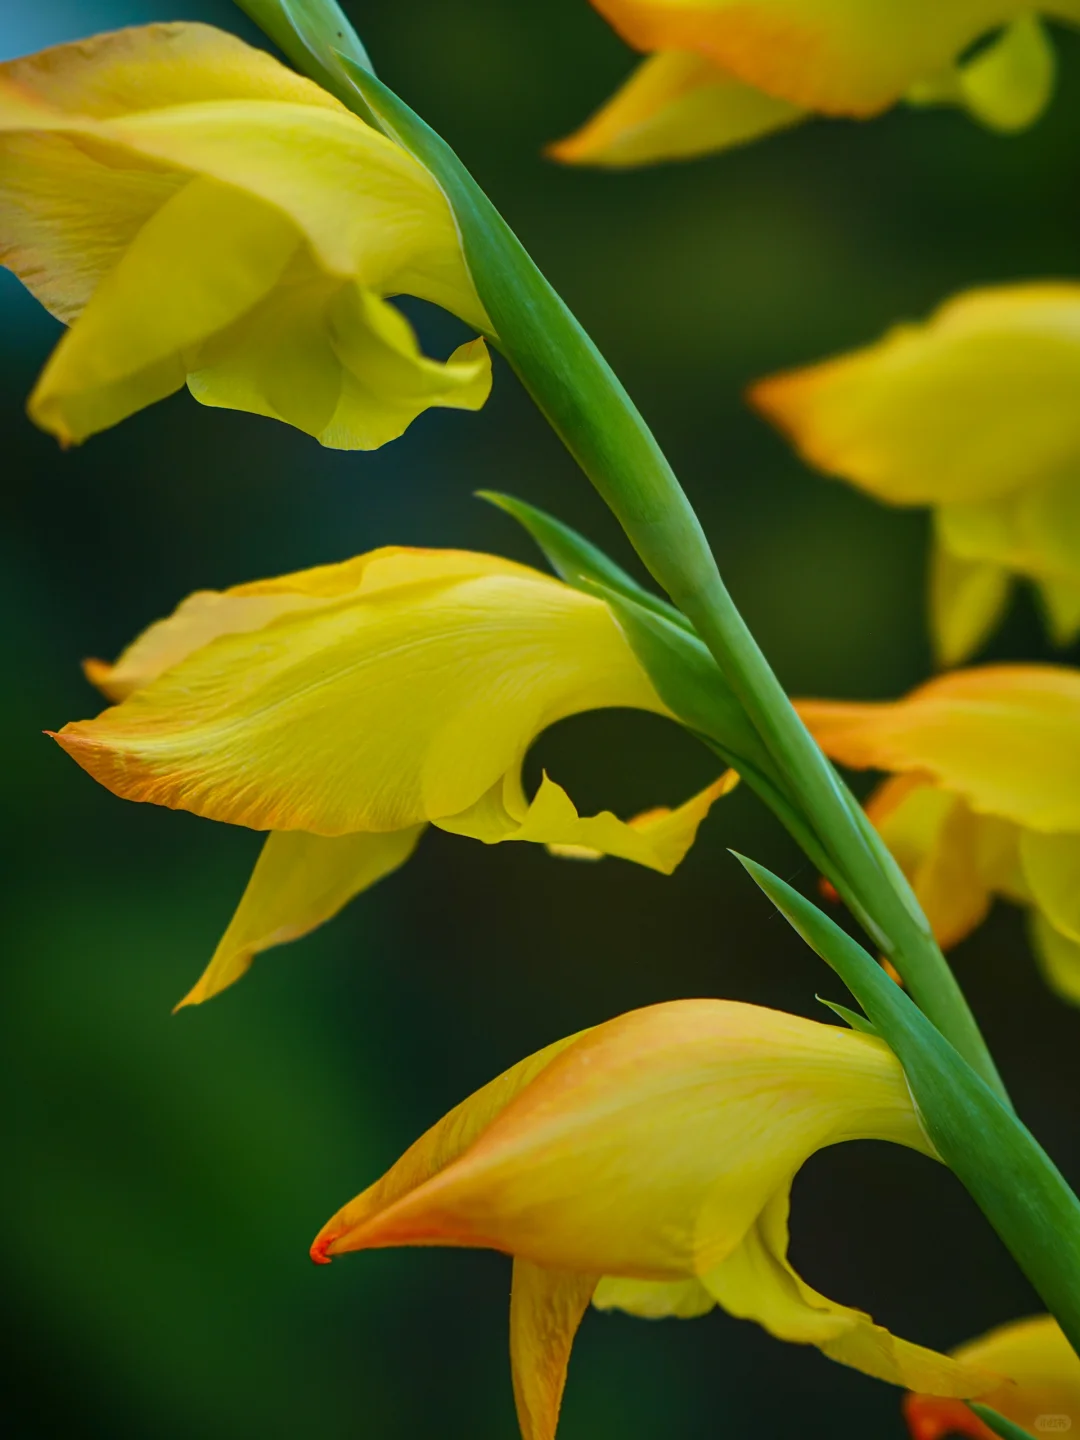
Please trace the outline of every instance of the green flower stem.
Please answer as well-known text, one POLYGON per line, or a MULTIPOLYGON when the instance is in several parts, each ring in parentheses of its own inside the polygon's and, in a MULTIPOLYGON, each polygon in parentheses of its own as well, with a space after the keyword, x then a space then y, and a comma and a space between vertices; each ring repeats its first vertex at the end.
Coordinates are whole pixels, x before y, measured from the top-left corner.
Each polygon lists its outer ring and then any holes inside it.
POLYGON ((906 882, 798 716, 730 597, 697 516, 646 423, 600 353, 448 145, 371 73, 369 60, 334 0, 239 0, 249 12, 303 66, 331 79, 333 91, 418 157, 440 183, 456 216, 469 268, 493 327, 492 337, 555 430, 619 520, 646 567, 689 620, 715 658, 785 780, 786 789, 855 895, 874 941, 891 959, 920 1006, 995 1091, 1006 1093, 970 1009, 906 882))
POLYGON ((473 279, 493 325, 494 339, 550 423, 618 519, 651 574, 690 621, 715 658, 785 779, 789 792, 859 899, 875 943, 890 957, 921 1008, 1001 1096, 1005 1090, 969 1007, 906 881, 796 712, 729 595, 695 512, 646 423, 601 354, 446 143, 372 75, 343 59, 343 66, 384 129, 424 162, 442 186, 454 210, 473 279))
POLYGON ((968 1403, 968 1408, 996 1435, 1003 1440, 1033 1440, 1030 1432, 1002 1415, 991 1407, 973 1401, 968 1403))
POLYGON ((1000 1415, 988 1405, 980 1405, 977 1400, 968 1400, 968 1407, 988 1429, 994 1431, 995 1436, 1001 1436, 1001 1440, 1034 1440, 1031 1431, 1000 1415))

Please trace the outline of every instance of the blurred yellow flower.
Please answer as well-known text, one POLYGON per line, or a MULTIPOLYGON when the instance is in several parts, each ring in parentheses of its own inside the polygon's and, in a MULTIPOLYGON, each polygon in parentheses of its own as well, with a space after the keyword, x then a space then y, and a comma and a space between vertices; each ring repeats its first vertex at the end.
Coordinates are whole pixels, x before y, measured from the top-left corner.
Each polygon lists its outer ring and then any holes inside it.
POLYGON ((113 666, 90 661, 87 674, 117 704, 92 720, 67 724, 55 738, 94 778, 122 797, 188 810, 212 819, 271 831, 242 901, 206 972, 184 1003, 200 1002, 239 978, 259 951, 306 933, 409 857, 426 823, 488 843, 531 840, 571 854, 619 856, 668 875, 680 864, 712 802, 736 783, 730 772, 675 811, 655 810, 627 823, 608 812, 581 818, 566 792, 547 776, 530 802, 523 793, 521 771, 527 749, 539 732, 562 718, 590 709, 623 706, 669 715, 605 603, 527 567, 483 553, 387 547, 344 562, 217 592, 198 592, 138 638, 113 666))
POLYGON ((892 703, 798 702, 797 709, 827 754, 844 765, 894 772, 869 799, 867 811, 910 880, 941 944, 953 945, 983 921, 995 894, 1028 907, 1033 947, 1049 984, 1064 998, 1080 1005, 1080 670, 1041 665, 1005 665, 958 671, 935 679, 892 703))
POLYGON ((430 405, 478 410, 490 390, 490 362, 482 339, 463 344, 445 364, 422 356, 409 323, 384 297, 407 293, 443 306, 477 329, 489 328, 465 265, 451 212, 435 181, 416 161, 317 86, 235 37, 202 24, 157 24, 94 37, 0 65, 0 259, 69 330, 52 355, 29 401, 31 418, 66 444, 80 441, 186 385, 201 403, 283 419, 335 449, 372 449, 394 438, 430 405))
POLYGON ((1055 75, 1054 50, 1038 16, 1080 22, 1080 0, 972 0, 945 5, 938 0, 591 0, 627 42, 650 55, 609 102, 577 132, 550 149, 562 161, 619 167, 700 155, 752 140, 816 114, 862 118, 875 115, 902 100, 915 105, 959 105, 987 126, 1007 132, 1027 127, 1040 115, 1051 97, 1055 75))
POLYGON ((1012 576, 1024 576, 1036 585, 1057 643, 1069 643, 1080 631, 1080 284, 1042 283, 978 290, 949 300, 927 323, 897 327, 877 343, 837 358, 761 381, 750 391, 753 404, 790 436, 806 461, 892 505, 932 505, 935 537, 931 576, 931 621, 936 650, 943 664, 958 663, 979 647, 1006 608, 1012 576))
POLYGON ((759 1007, 720 1000, 686 1000, 641 1009, 550 1046, 511 1069, 459 1105, 415 1143, 383 1177, 333 1216, 315 1240, 311 1254, 319 1262, 348 1251, 404 1245, 489 1247, 514 1256, 510 1350, 518 1413, 524 1440, 552 1440, 574 1335, 588 1304, 649 1317, 702 1315, 717 1305, 791 1342, 815 1345, 834 1360, 908 1388, 951 1397, 981 1394, 999 1378, 894 1337, 863 1313, 833 1302, 804 1284, 787 1260, 789 1195, 795 1173, 815 1151, 849 1139, 877 1138, 935 1154, 918 1121, 899 1062, 878 1039, 759 1007))
MULTIPOLYGON (((1032 1434, 1066 1433, 1080 1426, 1080 1360, 1051 1316, 1037 1316, 1004 1325, 952 1352, 961 1362, 994 1371, 1008 1378, 1006 1383, 980 1400, 1032 1434)), ((904 1408, 912 1440, 942 1440, 948 1436, 967 1436, 974 1440, 995 1440, 993 1433, 965 1404, 927 1395, 906 1396, 904 1408)))

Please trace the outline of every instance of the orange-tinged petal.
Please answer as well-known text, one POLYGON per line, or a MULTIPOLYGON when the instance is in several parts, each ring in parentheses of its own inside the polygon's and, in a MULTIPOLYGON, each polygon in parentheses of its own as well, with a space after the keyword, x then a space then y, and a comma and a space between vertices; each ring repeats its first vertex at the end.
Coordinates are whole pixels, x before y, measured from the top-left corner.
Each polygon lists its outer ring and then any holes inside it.
MULTIPOLYGON (((963 0, 945 5, 932 0, 724 0, 593 0, 595 6, 630 43, 643 50, 679 49, 697 51, 748 83, 792 102, 827 113, 865 115, 879 111, 900 98, 921 76, 934 74, 953 62, 979 37, 1030 8, 1023 0, 963 0)), ((1053 0, 1036 6, 1042 13, 1080 18, 1075 0, 1053 0)))
POLYGON ((548 1269, 523 1259, 514 1260, 510 1312, 510 1351, 515 1401, 522 1440, 554 1440, 573 1340, 597 1282, 594 1276, 548 1269))
POLYGON ((378 570, 392 570, 398 583, 364 589, 372 556, 232 594, 314 589, 326 602, 280 614, 258 629, 218 634, 96 719, 67 725, 57 738, 81 765, 115 793, 258 828, 343 834, 358 830, 393 830, 460 814, 519 764, 539 731, 567 715, 605 706, 630 706, 667 713, 605 604, 529 568, 491 557, 431 552, 376 552, 378 570))
POLYGON ((856 768, 925 773, 941 786, 962 796, 975 813, 997 816, 1037 830, 1080 830, 1080 671, 1048 665, 1004 665, 975 668, 939 677, 892 703, 798 702, 798 710, 827 753, 842 763, 856 768))
POLYGON ((744 143, 805 119, 805 110, 743 83, 694 52, 666 50, 645 59, 614 96, 576 133, 548 147, 548 154, 562 162, 616 168, 697 156, 744 143))
POLYGON ((842 1362, 887 1379, 952 1395, 980 1394, 1000 1383, 998 1376, 898 1340, 861 1313, 827 1300, 802 1282, 787 1262, 787 1198, 794 1173, 814 1149, 870 1134, 933 1154, 919 1125, 896 1058, 875 1038, 731 1001, 672 1002, 626 1015, 543 1052, 467 1101, 425 1136, 379 1182, 342 1209, 321 1231, 311 1251, 318 1261, 347 1251, 403 1244, 485 1246, 509 1252, 515 1257, 515 1384, 524 1435, 551 1440, 571 1342, 589 1294, 602 1309, 623 1306, 638 1314, 701 1314, 717 1302, 795 1343, 812 1343, 842 1362))
POLYGON ((1080 409, 1074 402, 1080 379, 1080 284, 1037 283, 973 291, 948 300, 926 323, 898 326, 877 343, 825 362, 760 381, 749 392, 753 404, 789 435, 805 459, 826 472, 847 479, 883 501, 899 504, 937 504, 982 501, 1002 496, 1076 464, 1080 451, 1080 409))
POLYGON ((329 838, 300 831, 270 833, 237 909, 205 972, 176 1008, 204 1002, 241 978, 259 952, 298 938, 333 917, 351 899, 405 863, 411 855, 423 831, 423 826, 385 833, 360 833, 329 838))
POLYGON ((494 1079, 448 1113, 407 1150, 390 1171, 323 1227, 310 1249, 315 1263, 328 1263, 333 1255, 349 1249, 347 1229, 360 1229, 368 1219, 379 1215, 455 1162, 524 1089, 567 1048, 575 1044, 581 1035, 571 1035, 529 1056, 494 1079))
POLYGON ((895 1059, 881 1041, 734 1001, 677 1001, 628 1014, 588 1032, 570 1045, 497 1113, 480 1091, 483 1124, 450 1164, 427 1168, 423 1183, 416 1182, 413 1151, 385 1178, 333 1217, 315 1243, 321 1255, 397 1244, 447 1244, 498 1248, 557 1269, 661 1279, 708 1273, 737 1246, 764 1205, 816 1148, 870 1133, 929 1152, 895 1059))
MULTIPOLYGON (((953 1353, 961 1361, 994 1370, 1009 1378, 1006 1383, 981 1398, 987 1405, 1032 1434, 1063 1433, 1080 1425, 1080 1361, 1051 1316, 1036 1316, 999 1327, 980 1338, 957 1348, 953 1353)), ((991 1433, 968 1409, 925 1395, 906 1396, 904 1409, 913 1440, 941 1440, 948 1435, 964 1435, 976 1440, 993 1440, 991 1433)))
POLYGON ((958 942, 980 924, 991 906, 992 883, 985 872, 986 824, 996 826, 1003 823, 974 815, 959 797, 926 781, 924 777, 914 772, 889 779, 867 802, 867 813, 909 879, 939 943, 946 948, 958 942))

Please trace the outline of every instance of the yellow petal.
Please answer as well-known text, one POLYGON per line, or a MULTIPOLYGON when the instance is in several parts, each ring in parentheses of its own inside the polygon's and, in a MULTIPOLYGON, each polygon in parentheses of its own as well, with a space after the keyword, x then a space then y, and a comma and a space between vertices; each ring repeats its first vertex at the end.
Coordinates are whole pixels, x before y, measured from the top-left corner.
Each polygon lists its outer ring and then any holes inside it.
POLYGON ((989 560, 1035 579, 1058 579, 1080 585, 1080 502, 1074 467, 1070 467, 1012 494, 995 499, 943 506, 937 514, 937 528, 942 539, 956 554, 972 560, 989 560))
POLYGON ((616 856, 671 875, 694 842, 699 827, 715 801, 732 790, 739 778, 732 770, 675 810, 658 809, 625 823, 609 812, 581 818, 566 792, 545 774, 533 801, 526 806, 515 776, 512 785, 504 782, 462 814, 437 820, 439 828, 492 843, 520 841, 536 842, 578 858, 597 858, 604 855, 616 856))
POLYGON ((519 764, 536 734, 560 718, 589 709, 621 705, 667 713, 605 604, 522 565, 460 552, 386 552, 232 592, 242 600, 253 594, 292 590, 323 601, 279 615, 257 630, 221 633, 95 720, 68 725, 57 739, 82 765, 113 792, 256 828, 301 829, 330 836, 360 830, 393 830, 461 814, 519 764))
POLYGON ((172 615, 149 626, 112 665, 95 659, 84 664, 89 678, 112 700, 122 700, 219 636, 257 631, 282 614, 315 609, 343 598, 365 596, 437 579, 471 578, 478 575, 514 572, 534 573, 498 557, 474 552, 386 546, 347 561, 235 586, 226 591, 197 591, 184 600, 172 615))
POLYGON ((985 1394, 1000 1385, 1000 1376, 987 1369, 961 1362, 896 1337, 864 1313, 832 1301, 811 1288, 796 1274, 787 1258, 789 1197, 785 1192, 775 1196, 736 1250, 702 1280, 705 1288, 731 1314, 756 1321, 778 1338, 797 1344, 814 1344, 832 1359, 884 1381, 942 1396, 967 1397, 985 1394))
POLYGON ((1072 644, 1080 632, 1080 579, 1074 580, 1055 577, 1043 579, 1037 582, 1037 589, 1053 642, 1062 647, 1072 644))
POLYGON ((1074 401, 1080 382, 1080 285, 1042 283, 969 292, 946 303, 924 324, 899 326, 874 345, 814 366, 759 381, 750 394, 757 407, 791 437, 805 459, 828 473, 844 477, 880 499, 897 504, 956 503, 995 498, 1046 478, 1075 463, 1080 451, 1080 409, 1074 401))
POLYGON ((43 304, 64 321, 71 324, 154 211, 191 178, 186 172, 141 161, 118 145, 62 133, 64 114, 100 119, 191 101, 223 99, 276 99, 340 110, 339 103, 316 85, 231 35, 204 25, 179 23, 131 28, 59 46, 0 65, 0 262, 12 269, 43 304))
POLYGON ((410 324, 392 305, 356 284, 322 276, 308 263, 292 267, 292 274, 228 328, 210 337, 188 360, 187 386, 198 401, 209 406, 242 410, 281 420, 311 435, 330 448, 368 451, 398 437, 419 414, 432 406, 477 410, 487 401, 491 386, 490 360, 482 338, 463 345, 445 363, 423 357, 410 324))
POLYGON ((1061 998, 1074 1005, 1080 1005, 1080 942, 1056 928, 1042 911, 1034 908, 1029 914, 1029 937, 1036 960, 1047 984, 1061 998))
POLYGON ((576 133, 548 147, 548 154, 563 162, 617 168, 701 155, 741 144, 803 120, 805 111, 743 83, 693 52, 666 50, 645 59, 615 95, 576 133))
POLYGON ((262 99, 285 100, 344 112, 345 107, 320 87, 274 59, 267 51, 252 47, 229 32, 196 22, 173 22, 126 28, 59 45, 0 65, 0 85, 11 85, 16 96, 64 111, 101 119, 178 104, 221 99, 262 99))
POLYGON ((1020 838, 1019 853, 1025 879, 1029 887, 1033 901, 1057 929, 1074 941, 1080 942, 1080 834, 1053 834, 1025 831, 1020 838))
POLYGON ((278 832, 269 834, 239 905, 205 972, 176 1008, 203 1002, 231 985, 245 973, 258 953, 306 934, 334 916, 350 900, 407 861, 424 830, 422 826, 384 834, 357 834, 328 838, 300 832, 278 832))
POLYGON ((486 322, 465 267, 450 207, 432 177, 409 154, 348 112, 287 102, 232 100, 180 105, 100 123, 97 133, 159 163, 183 167, 238 189, 284 213, 303 234, 319 267, 328 273, 355 280, 382 293, 410 293, 444 306, 481 328, 486 322))
POLYGON ((895 1056, 874 1038, 752 1006, 705 1000, 667 1003, 625 1015, 579 1037, 494 1112, 484 1091, 476 1099, 483 1123, 450 1162, 417 1170, 414 1152, 330 1221, 315 1244, 322 1255, 397 1243, 490 1246, 556 1269, 658 1280, 703 1276, 735 1249, 772 1195, 786 1189, 795 1170, 819 1147, 859 1136, 876 1135, 929 1153, 895 1056))
MULTIPOLYGON (((592 0, 596 8, 637 48, 648 51, 667 49, 694 50, 751 84, 799 105, 833 114, 871 115, 899 99, 920 76, 935 74, 957 59, 977 38, 1031 7, 1022 0, 968 0, 961 4, 941 4, 934 0, 876 0, 872 3, 853 3, 849 0, 592 0)), ((1051 0, 1034 8, 1048 14, 1080 18, 1075 0, 1051 0)))
POLYGON ((653 1319, 672 1317, 689 1319, 698 1317, 715 1308, 717 1302, 697 1277, 676 1281, 656 1281, 632 1279, 626 1277, 608 1276, 600 1280, 593 1297, 593 1307, 602 1310, 618 1309, 642 1318, 653 1319))
POLYGON ((154 26, 44 53, 0 69, 0 257, 72 328, 44 373, 30 405, 32 416, 66 443, 84 438, 180 387, 187 378, 200 400, 286 418, 336 448, 371 448, 399 434, 419 412, 433 404, 478 409, 491 383, 483 345, 459 350, 447 365, 424 358, 405 319, 384 302, 389 294, 408 293, 444 306, 481 330, 489 326, 468 273, 449 205, 431 175, 405 151, 318 89, 254 49, 206 27, 154 26))
MULTIPOLYGON (((1036 1316, 1006 1324, 954 1350, 956 1359, 1008 1376, 1007 1382, 983 1397, 984 1402, 1029 1433, 1063 1433, 1080 1425, 1080 1361, 1051 1316, 1036 1316)), ((966 1435, 985 1440, 990 1433, 967 1409, 923 1395, 907 1396, 905 1411, 913 1440, 940 1440, 948 1434, 966 1435)))
POLYGON ((897 702, 870 704, 800 700, 797 709, 828 755, 848 766, 896 772, 921 772, 963 797, 976 813, 997 816, 1034 829, 1080 831, 1080 670, 1035 664, 988 666, 940 676, 897 702))
POLYGON ((515 1098, 564 1051, 587 1032, 581 1032, 549 1045, 513 1066, 458 1105, 420 1137, 382 1178, 348 1205, 321 1230, 310 1250, 315 1263, 328 1263, 333 1256, 355 1247, 349 1246, 350 1230, 360 1231, 367 1222, 439 1174, 463 1155, 515 1098))
POLYGON ((998 38, 967 62, 915 83, 904 98, 914 105, 957 104, 968 110, 976 119, 991 128, 1008 134, 1028 128, 1043 113, 1053 94, 1056 70, 1055 50, 1043 26, 1034 14, 1022 14, 1001 32, 998 38))
POLYGON ((510 1348, 515 1401, 522 1440, 554 1440, 573 1340, 596 1283, 596 1277, 547 1269, 518 1258, 514 1262, 510 1314, 510 1348))
POLYGON ((950 1395, 976 1395, 998 1384, 1000 1378, 895 1339, 862 1314, 834 1304, 804 1285, 787 1265, 787 1197, 793 1174, 813 1150, 847 1139, 874 1135, 933 1154, 919 1126, 896 1057, 872 1037, 733 1002, 685 1001, 656 1006, 615 1019, 519 1066, 461 1106, 418 1142, 379 1182, 342 1209, 317 1236, 312 1253, 319 1261, 350 1250, 405 1244, 483 1246, 504 1250, 516 1257, 515 1305, 519 1310, 515 1363, 529 1377, 522 1423, 525 1435, 552 1436, 572 1336, 598 1273, 597 1303, 651 1315, 704 1313, 713 1299, 792 1341, 817 1344, 835 1359, 898 1383, 917 1383, 950 1395))
POLYGON ((987 561, 961 558, 939 540, 933 546, 930 569, 930 608, 931 630, 936 660, 943 669, 959 664, 980 648, 999 622, 1009 602, 1011 589, 1011 576, 1004 566, 987 561))
POLYGON ((277 283, 300 241, 293 227, 282 217, 238 191, 198 179, 183 187, 147 220, 119 262, 99 286, 75 326, 61 340, 41 376, 28 405, 32 419, 66 443, 80 441, 184 386, 187 370, 184 353, 237 318, 277 283), (212 249, 205 244, 208 234, 216 237, 212 249))

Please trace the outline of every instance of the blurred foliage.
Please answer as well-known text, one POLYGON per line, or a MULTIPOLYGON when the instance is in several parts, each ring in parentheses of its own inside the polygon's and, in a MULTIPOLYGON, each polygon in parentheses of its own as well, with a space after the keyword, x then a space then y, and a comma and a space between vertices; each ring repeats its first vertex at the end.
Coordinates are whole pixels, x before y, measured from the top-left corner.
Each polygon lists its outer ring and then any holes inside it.
MULTIPOLYGON (((644 1002, 717 993, 825 1017, 813 995, 839 991, 725 852, 730 844, 810 888, 809 868, 746 792, 722 802, 683 868, 669 881, 615 862, 562 864, 529 846, 482 847, 435 833, 412 863, 311 939, 260 958, 244 983, 209 1005, 173 1018, 168 1011, 200 971, 237 899, 259 844, 254 834, 118 801, 98 788, 39 733, 100 708, 77 668, 83 655, 111 655, 187 592, 329 561, 387 542, 473 546, 535 559, 518 527, 469 493, 501 488, 548 508, 627 560, 617 529, 502 366, 483 414, 428 413, 398 442, 372 455, 335 455, 267 420, 203 409, 182 394, 66 455, 28 425, 21 405, 59 327, 0 273, 0 390, 5 458, 0 619, 9 680, 0 720, 6 763, 3 1228, 8 1330, 5 1407, 19 1436, 154 1437, 507 1437, 514 1433, 505 1338, 509 1267, 499 1256, 424 1250, 350 1257, 325 1271, 309 1266, 305 1247, 319 1224, 467 1091, 550 1039, 644 1002)), ((594 336, 649 417, 700 510, 734 594, 787 684, 801 694, 894 696, 928 673, 923 600, 926 524, 921 514, 890 512, 806 471, 739 399, 752 377, 860 342, 972 283, 1075 274, 1080 222, 1074 142, 1080 120, 1080 35, 1060 33, 1061 90, 1047 118, 1027 135, 1002 140, 954 114, 898 111, 870 125, 823 121, 713 160, 626 175, 558 170, 540 155, 628 72, 633 58, 583 0, 353 0, 349 8, 381 74, 453 142, 594 336)), ((574 1354, 562 1433, 566 1440, 700 1440, 719 1434, 824 1437, 902 1434, 894 1392, 725 1317, 657 1324, 591 1315, 574 1354)), ((794 1260, 810 1281, 914 1339, 944 1347, 1036 1307, 1031 1292, 949 1174, 888 1146, 850 1145, 816 1157, 795 1185, 794 1260)), ((1044 992, 1013 912, 1001 908, 955 960, 1023 1113, 1073 1179, 1079 1178, 1080 1017, 1044 992)), ((585 808, 634 809, 681 798, 713 773, 707 753, 656 717, 606 713, 562 723, 534 754, 585 808)), ((255 34, 226 0, 8 0, 0 14, 0 56, 127 23, 190 17, 255 34)), ((994 657, 1051 658, 1026 600, 993 643, 994 657)), ((445 354, 458 339, 454 321, 411 306, 429 350, 445 354)))

